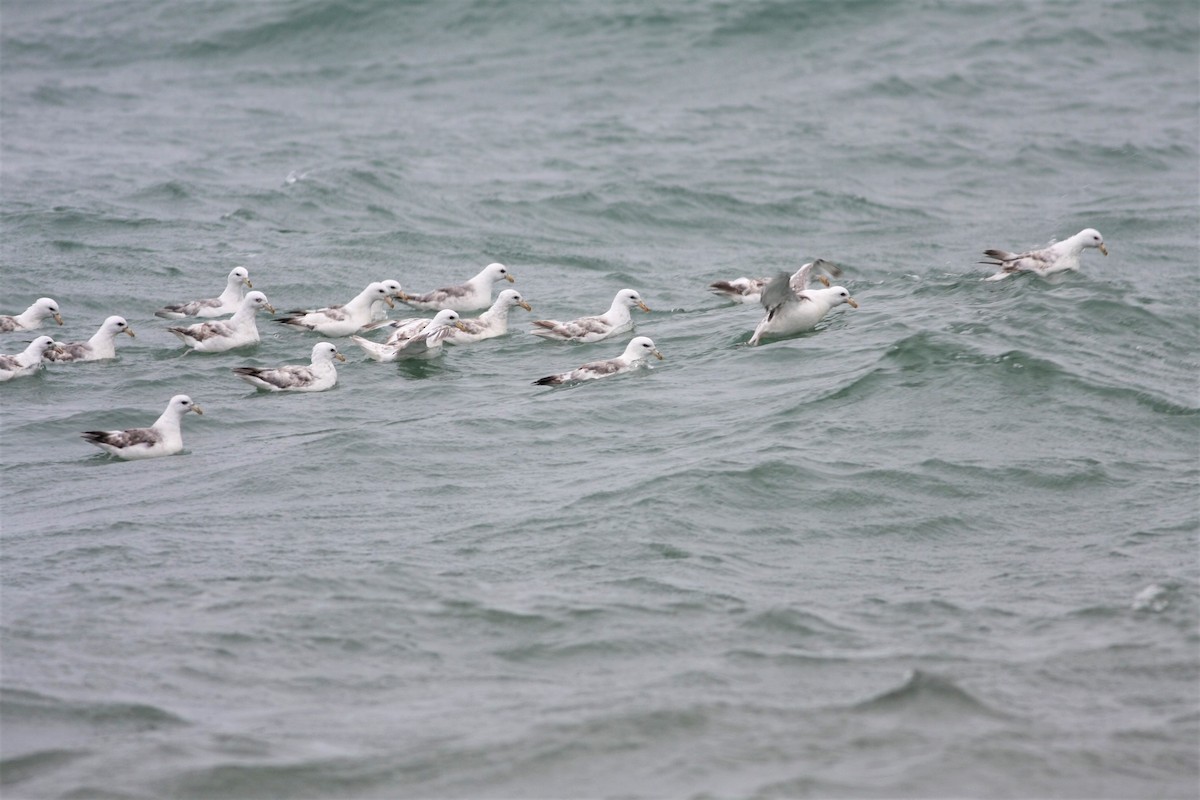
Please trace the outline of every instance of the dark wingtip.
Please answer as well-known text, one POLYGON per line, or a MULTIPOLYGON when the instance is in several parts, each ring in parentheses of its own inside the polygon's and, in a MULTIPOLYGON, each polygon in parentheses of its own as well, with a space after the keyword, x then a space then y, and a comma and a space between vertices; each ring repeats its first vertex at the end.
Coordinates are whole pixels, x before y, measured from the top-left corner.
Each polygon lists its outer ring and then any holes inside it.
POLYGON ((547 376, 534 381, 534 385, 557 385, 559 382, 556 376, 547 376))
POLYGON ((818 258, 814 262, 814 266, 823 270, 829 275, 833 277, 841 277, 843 271, 835 264, 824 259, 818 258))

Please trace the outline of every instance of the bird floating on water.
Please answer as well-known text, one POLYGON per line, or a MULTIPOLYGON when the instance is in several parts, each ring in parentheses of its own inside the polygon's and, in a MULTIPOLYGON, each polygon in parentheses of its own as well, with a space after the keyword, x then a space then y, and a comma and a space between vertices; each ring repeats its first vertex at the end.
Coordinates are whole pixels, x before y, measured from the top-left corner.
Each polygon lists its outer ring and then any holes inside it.
POLYGON ((171 304, 157 310, 154 315, 164 318, 175 319, 189 317, 212 318, 235 313, 240 306, 243 299, 245 290, 253 288, 247 269, 240 266, 234 268, 228 275, 226 287, 218 297, 171 304))
MULTIPOLYGON (((732 280, 715 282, 709 285, 709 290, 736 303, 745 304, 760 304, 762 290, 769 281, 770 277, 750 278, 743 276, 732 280)), ((801 266, 791 277, 791 284, 794 291, 798 292, 807 289, 809 278, 816 272, 824 272, 833 277, 840 277, 843 271, 834 264, 823 259, 816 259, 801 266)), ((828 289, 831 285, 830 280, 821 273, 814 276, 828 289)))
POLYGON ((407 294, 400 298, 401 302, 418 309, 429 310, 451 309, 462 312, 488 308, 492 302, 492 287, 495 282, 502 280, 515 283, 515 278, 503 264, 491 263, 472 278, 463 284, 440 288, 424 294, 407 294))
POLYGON ((132 328, 123 317, 114 315, 107 318, 96 333, 88 341, 61 343, 61 349, 57 351, 52 349, 47 351, 45 356, 47 360, 55 362, 78 362, 111 359, 116 357, 115 336, 123 334, 136 338, 132 328))
POLYGON ((21 353, 13 355, 0 355, 0 382, 34 374, 42 367, 45 354, 53 350, 61 350, 61 345, 48 336, 39 336, 30 343, 21 353))
POLYGON ((256 313, 262 308, 274 314, 275 310, 261 291, 254 290, 247 294, 235 314, 227 320, 217 320, 194 324, 186 327, 170 327, 166 329, 180 338, 189 347, 198 352, 222 352, 241 346, 258 343, 260 339, 255 320, 256 313))
POLYGON ((543 338, 561 341, 596 342, 631 330, 634 326, 631 309, 635 307, 645 312, 651 311, 637 291, 630 289, 623 289, 616 294, 608 310, 601 315, 589 316, 563 322, 555 320, 537 320, 532 323, 535 327, 529 333, 543 338))
POLYGON ((652 355, 662 361, 663 356, 649 337, 639 335, 630 341, 621 355, 610 359, 586 363, 575 369, 563 373, 547 376, 534 381, 534 385, 558 385, 602 378, 627 372, 642 366, 645 360, 652 355))
POLYGON ((858 304, 843 286, 832 286, 827 288, 795 290, 792 285, 792 277, 785 272, 779 272, 762 290, 761 303, 766 313, 756 327, 748 344, 757 346, 765 336, 779 337, 810 330, 833 308, 844 303, 858 309, 858 304))
POLYGON ((983 252, 992 260, 979 262, 992 267, 1000 267, 999 271, 984 279, 990 281, 998 281, 1023 271, 1033 272, 1043 277, 1063 271, 1080 269, 1082 251, 1087 248, 1098 248, 1103 255, 1108 256, 1108 250, 1100 233, 1095 229, 1087 228, 1067 239, 1042 249, 1016 254, 992 248, 983 252))
POLYGON ((203 410, 186 395, 181 394, 172 397, 163 413, 150 427, 122 430, 100 431, 87 431, 81 434, 86 441, 119 458, 129 460, 171 455, 180 452, 183 446, 180 424, 183 416, 191 411, 202 416, 203 410))
POLYGON ((237 367, 232 370, 236 375, 257 388, 273 392, 289 391, 304 392, 313 392, 322 391, 333 387, 338 379, 334 360, 345 362, 345 358, 332 342, 319 342, 312 348, 310 365, 285 365, 271 368, 237 367))
POLYGON ((40 327, 44 319, 49 316, 54 318, 60 327, 64 324, 58 305, 52 298, 42 297, 37 300, 24 311, 17 315, 11 316, 0 316, 0 332, 10 332, 34 330, 40 327))

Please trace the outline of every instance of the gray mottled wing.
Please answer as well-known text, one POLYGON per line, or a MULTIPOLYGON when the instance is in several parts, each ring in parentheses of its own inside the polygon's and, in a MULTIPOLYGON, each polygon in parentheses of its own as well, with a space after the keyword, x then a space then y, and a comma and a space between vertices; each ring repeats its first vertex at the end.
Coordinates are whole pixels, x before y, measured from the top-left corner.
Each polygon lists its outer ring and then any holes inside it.
POLYGON ((590 334, 603 334, 609 332, 613 327, 598 317, 586 317, 566 322, 561 322, 554 320, 544 320, 534 321, 532 324, 546 329, 564 337, 581 338, 590 334))
POLYGON ((416 355, 426 352, 430 349, 427 336, 417 336, 406 340, 396 345, 397 353, 402 353, 406 356, 416 355))
POLYGON ((152 446, 162 440, 162 435, 157 431, 151 428, 141 428, 121 431, 89 431, 82 434, 84 438, 94 443, 103 444, 119 448, 126 448, 139 445, 152 446))
POLYGON ((611 359, 602 361, 592 362, 585 364, 573 372, 580 377, 600 377, 616 373, 620 371, 625 364, 619 359, 611 359))
POLYGON ((25 368, 23 366, 16 356, 8 355, 0 355, 0 370, 13 371, 25 368))
POLYGON ((439 326, 435 331, 415 336, 400 346, 405 353, 416 354, 428 351, 440 345, 450 334, 453 328, 446 326, 439 326))
POLYGON ((995 249, 984 251, 985 255, 994 260, 987 262, 981 262, 993 266, 1003 267, 1005 271, 1013 272, 1023 270, 1043 270, 1052 265, 1055 260, 1055 255, 1049 247, 1045 249, 1018 254, 995 249))
POLYGON ((225 322, 214 321, 190 326, 186 328, 171 327, 167 329, 184 337, 192 339, 198 342, 217 337, 225 337, 234 334, 234 328, 225 322))
POLYGON ((317 313, 321 313, 332 321, 342 321, 349 318, 349 313, 344 310, 342 306, 332 306, 328 308, 322 309, 317 313))
POLYGON ((299 365, 290 365, 274 368, 257 369, 253 368, 234 368, 235 372, 242 375, 252 376, 281 389, 294 389, 310 385, 316 381, 316 375, 310 367, 299 365))
POLYGON ((57 362, 68 362, 80 360, 84 360, 91 354, 91 346, 85 342, 63 343, 61 352, 57 352, 51 349, 46 350, 44 357, 47 360, 57 362))
POLYGON ((824 272, 834 277, 838 277, 842 274, 842 270, 834 264, 823 259, 817 259, 804 265, 791 276, 791 286, 794 292, 798 293, 808 288, 808 283, 814 272, 824 272))
POLYGON ((804 265, 793 274, 790 280, 790 286, 794 292, 799 292, 807 289, 810 275, 816 265, 815 261, 804 265))
POLYGON ((293 309, 286 312, 286 316, 301 316, 314 313, 328 313, 343 308, 343 304, 335 304, 330 306, 317 309, 293 309))
POLYGON ((11 332, 19 329, 19 326, 13 316, 0 316, 0 332, 11 332))
POLYGON ((760 292, 767 281, 763 278, 753 278, 742 277, 729 281, 719 281, 709 284, 710 291, 730 297, 744 297, 760 292))
POLYGON ((343 305, 339 304, 319 309, 291 310, 275 320, 284 324, 310 328, 314 325, 319 324, 319 321, 309 321, 304 318, 310 315, 321 315, 326 321, 337 322, 343 321, 349 317, 349 313, 343 310, 343 305))
POLYGON ((589 334, 600 333, 605 333, 612 329, 612 326, 598 317, 588 317, 580 318, 564 324, 564 326, 571 336, 576 337, 581 337, 589 334))
POLYGON ((463 297, 469 294, 472 289, 471 285, 465 284, 455 286, 439 288, 430 294, 439 295, 441 299, 447 299, 463 297))
POLYGON ((460 320, 465 330, 460 331, 454 328, 449 328, 448 338, 454 339, 456 334, 461 332, 465 335, 478 335, 486 332, 489 328, 487 321, 478 319, 474 319, 460 320))
POLYGON ((397 344, 409 340, 423 331, 428 325, 430 320, 426 318, 407 318, 405 319, 397 320, 386 327, 393 327, 394 331, 388 337, 386 344, 397 344))
POLYGON ((449 326, 439 326, 436 330, 420 338, 425 341, 427 346, 434 345, 445 341, 456 328, 449 326))
POLYGON ((222 304, 219 298, 205 299, 168 305, 155 312, 156 316, 168 318, 173 314, 188 316, 195 316, 202 310, 208 308, 216 308, 222 304))
POLYGON ((368 331, 386 328, 397 330, 407 325, 419 322, 428 322, 427 318, 403 318, 394 320, 387 319, 383 319, 370 322, 363 326, 363 331, 368 331))
POLYGON ((794 302, 799 299, 792 289, 791 284, 791 276, 784 272, 780 272, 773 276, 763 288, 760 302, 769 314, 773 314, 778 308, 788 302, 794 302))
POLYGON ((450 335, 451 331, 456 329, 446 326, 440 326, 435 330, 429 333, 417 335, 398 345, 398 350, 408 355, 416 355, 430 350, 439 345, 450 335))
POLYGON ((421 303, 444 303, 452 299, 466 296, 471 291, 471 287, 466 284, 440 288, 421 295, 409 295, 409 299, 414 302, 421 303))

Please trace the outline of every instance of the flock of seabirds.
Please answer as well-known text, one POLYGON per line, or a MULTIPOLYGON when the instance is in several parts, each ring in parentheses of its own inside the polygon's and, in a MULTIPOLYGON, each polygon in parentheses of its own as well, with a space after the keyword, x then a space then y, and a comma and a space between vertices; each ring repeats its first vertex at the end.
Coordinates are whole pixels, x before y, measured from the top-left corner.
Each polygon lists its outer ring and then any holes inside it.
MULTIPOLYGON (((492 300, 493 285, 516 280, 505 266, 494 262, 465 283, 420 294, 407 294, 396 280, 373 282, 348 303, 318 309, 290 311, 274 320, 283 325, 353 342, 376 362, 439 357, 445 344, 461 345, 507 334, 509 311, 516 306, 531 312, 531 306, 515 289, 504 289, 492 300), (385 307, 394 308, 396 299, 412 309, 437 312, 432 318, 388 319, 385 307), (386 332, 386 338, 378 342, 358 334, 386 332), (476 318, 462 318, 459 313, 487 309, 476 318)), ((749 340, 748 345, 813 329, 832 309, 843 304, 859 307, 846 288, 831 283, 842 271, 832 263, 817 258, 790 275, 783 271, 770 278, 741 278, 709 284, 709 290, 738 304, 761 304, 765 312, 749 340), (820 288, 808 288, 812 277, 822 284, 820 288)), ((154 313, 161 318, 206 320, 167 328, 189 348, 201 352, 222 352, 260 342, 255 318, 260 310, 277 313, 263 292, 253 289, 247 269, 238 267, 230 271, 225 289, 219 297, 167 305, 154 313)), ((135 334, 125 318, 110 315, 88 341, 61 343, 46 335, 36 337, 21 354, 0 355, 0 382, 36 373, 46 361, 57 363, 92 361, 116 358, 115 337, 135 334)), ((175 395, 152 426, 118 431, 86 431, 83 439, 120 459, 137 459, 176 454, 182 450, 181 419, 189 412, 204 413, 188 395, 175 395)), ((322 340, 313 346, 310 364, 264 368, 235 366, 232 373, 263 391, 313 392, 333 388, 337 379, 335 362, 347 360, 334 343, 322 340)), ((985 280, 1000 280, 1026 270, 1042 276, 1079 268, 1082 251, 1091 247, 1109 253, 1099 232, 1090 228, 1046 248, 1017 254, 999 250, 984 250, 989 260, 980 262, 1000 269, 985 280)), ((567 321, 535 320, 529 333, 551 341, 598 342, 630 331, 634 326, 631 310, 651 311, 636 290, 621 289, 606 312, 567 321)), ((554 386, 618 375, 643 366, 650 357, 664 358, 649 336, 634 336, 620 355, 538 379, 534 384, 554 386)), ((16 316, 0 316, 0 334, 37 330, 48 317, 63 325, 58 303, 44 296, 16 316)))

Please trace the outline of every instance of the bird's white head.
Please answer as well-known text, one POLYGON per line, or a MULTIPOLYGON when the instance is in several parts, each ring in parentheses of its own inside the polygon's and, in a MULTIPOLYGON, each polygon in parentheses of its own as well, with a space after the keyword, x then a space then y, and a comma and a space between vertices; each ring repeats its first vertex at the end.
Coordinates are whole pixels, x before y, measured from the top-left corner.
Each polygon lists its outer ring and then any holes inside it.
POLYGON ((59 307, 55 300, 47 297, 42 297, 35 302, 34 306, 42 310, 45 314, 53 317, 60 326, 64 324, 63 319, 60 313, 59 307))
POLYGON ((823 294, 829 299, 831 308, 841 304, 847 304, 854 308, 860 307, 857 302, 845 287, 835 285, 823 290, 823 294))
POLYGON ((356 300, 356 302, 361 302, 360 298, 364 296, 372 303, 384 302, 389 308, 395 308, 392 296, 400 296, 392 292, 390 284, 395 282, 382 281, 384 282, 373 282, 368 285, 356 300))
POLYGON ((52 337, 43 335, 36 338, 31 342, 27 349, 31 353, 40 355, 45 353, 45 351, 50 349, 61 350, 61 345, 55 342, 52 337))
POLYGON ((1108 251, 1101 234, 1095 229, 1089 228, 1083 230, 1074 237, 1079 243, 1081 247, 1091 247, 1098 248, 1107 257, 1108 251))
POLYGON ((252 309, 256 311, 263 309, 275 314, 275 309, 269 302, 265 294, 260 291, 255 290, 247 293, 242 302, 242 307, 252 309))
POLYGON ((485 267, 481 274, 488 277, 493 282, 501 280, 505 280, 511 283, 515 282, 515 278, 504 264, 494 262, 485 267))
POLYGON ((107 318, 103 325, 103 330, 113 336, 124 333, 132 337, 136 336, 131 327, 125 319, 120 316, 114 315, 107 318))
POLYGON ((624 355, 628 359, 636 361, 652 356, 662 360, 663 356, 656 347, 654 343, 649 337, 643 336, 638 336, 631 340, 627 346, 624 355))
POLYGON ((244 267, 239 266, 234 268, 229 274, 228 279, 228 283, 234 286, 244 285, 248 288, 254 288, 249 277, 248 270, 244 267))
POLYGON ((622 304, 631 308, 636 307, 646 312, 651 310, 644 302, 637 291, 630 289, 623 289, 617 295, 617 300, 622 304))
POLYGON ((337 349, 333 343, 329 342, 318 342, 313 348, 311 356, 312 362, 327 362, 335 359, 344 362, 345 358, 337 349))
POLYGON ((505 289, 497 295, 497 301, 501 308, 507 308, 515 306, 519 306, 528 311, 532 310, 531 305, 523 299, 519 292, 513 289, 505 289))
POLYGON ((436 314, 427 327, 427 332, 431 332, 436 330, 441 327, 453 327, 466 330, 460 319, 460 315, 455 311, 451 309, 443 309, 436 314))
POLYGON ((203 416, 203 412, 198 404, 194 403, 192 399, 186 395, 180 394, 171 398, 168 405, 168 409, 176 412, 180 417, 189 412, 193 412, 203 416))

